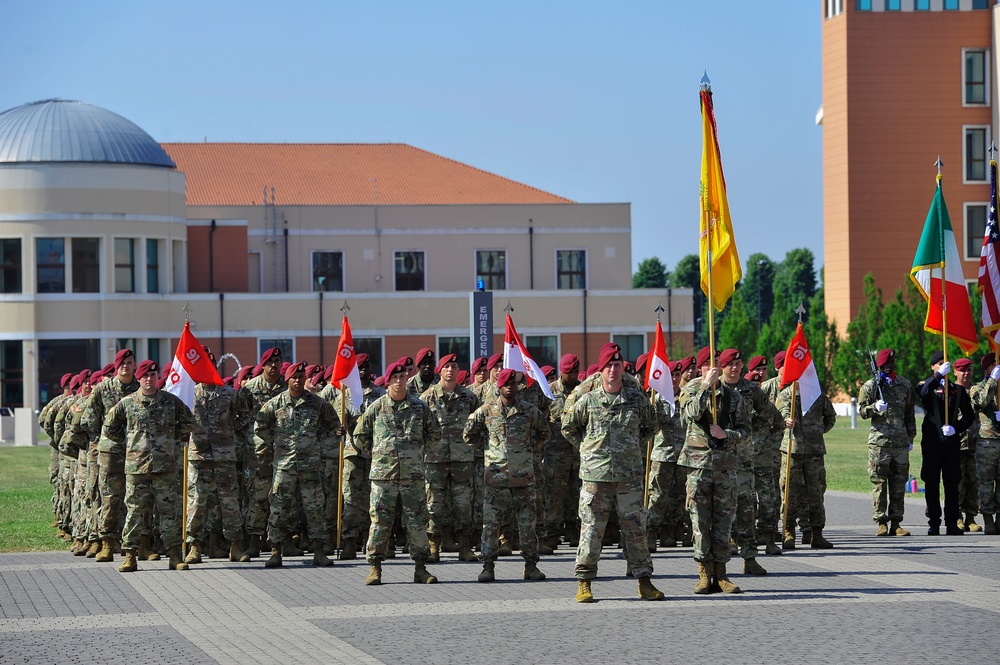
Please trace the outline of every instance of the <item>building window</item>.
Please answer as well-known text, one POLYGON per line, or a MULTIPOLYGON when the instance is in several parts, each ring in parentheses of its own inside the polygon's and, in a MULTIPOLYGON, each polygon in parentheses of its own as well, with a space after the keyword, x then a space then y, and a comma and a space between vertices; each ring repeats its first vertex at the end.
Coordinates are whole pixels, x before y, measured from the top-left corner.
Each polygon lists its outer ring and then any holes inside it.
POLYGON ((629 334, 625 335, 617 334, 612 336, 612 341, 620 346, 623 357, 630 362, 634 362, 639 356, 645 352, 645 336, 642 334, 629 334))
POLYGON ((137 347, 135 338, 115 338, 115 353, 124 349, 128 349, 132 351, 135 357, 137 365, 143 358, 140 357, 140 351, 137 347))
POLYGON ((264 351, 276 347, 280 349, 283 362, 286 361, 290 362, 294 360, 294 341, 291 339, 268 339, 260 338, 258 344, 258 358, 263 355, 264 351))
POLYGON ((987 72, 988 64, 988 56, 986 50, 964 50, 964 104, 984 105, 988 104, 987 72))
POLYGON ((506 288, 506 266, 504 250, 476 250, 476 265, 477 281, 482 280, 484 290, 502 290, 506 288))
POLYGON ((124 293, 131 293, 135 291, 135 261, 134 256, 135 240, 128 238, 114 238, 115 292, 124 293))
POLYGON ((539 367, 546 365, 558 367, 559 356, 558 345, 558 337, 555 335, 548 335, 538 336, 526 335, 524 338, 524 343, 529 352, 539 367))
POLYGON ((146 293, 160 293, 159 280, 159 267, 160 263, 159 250, 159 240, 153 239, 146 239, 146 293))
POLYGON ((147 351, 146 358, 157 363, 162 369, 163 365, 161 361, 161 339, 155 338, 149 338, 147 341, 147 351))
POLYGON ((825 18, 831 18, 842 13, 843 11, 844 0, 826 0, 825 5, 825 18))
POLYGON ((424 251, 401 251, 395 253, 395 291, 425 291, 424 251))
POLYGON ((23 342, 18 340, 0 342, 0 404, 7 407, 18 408, 24 406, 23 370, 23 342))
POLYGON ((22 293, 22 266, 21 239, 17 238, 0 240, 0 293, 22 293))
POLYGON ((965 127, 965 134, 964 159, 965 165, 964 176, 965 182, 985 182, 987 178, 987 145, 989 140, 988 127, 965 127))
POLYGON ((343 252, 313 252, 312 257, 312 291, 344 291, 343 272, 343 252))
POLYGON ((944 0, 944 7, 943 5, 944 10, 959 10, 959 0, 944 0))
POLYGON ((586 250, 557 250, 556 254, 557 272, 556 289, 586 289, 586 250))
POLYGON ((458 357, 457 361, 460 369, 467 370, 470 368, 470 340, 469 336, 438 337, 438 359, 442 358, 445 354, 455 353, 458 357))
POLYGON ((369 361, 373 376, 377 376, 381 375, 384 367, 383 348, 383 339, 380 337, 354 337, 355 350, 357 354, 365 353, 369 355, 369 361))
POLYGON ((929 4, 929 0, 915 0, 914 9, 918 11, 928 11, 930 8, 929 4))
POLYGON ((36 243, 36 277, 38 293, 65 293, 65 240, 61 238, 37 238, 36 243))
POLYGON ((856 0, 855 7, 856 11, 871 11, 872 7, 872 3, 871 0, 856 0))
POLYGON ((100 291, 100 242, 98 238, 75 238, 71 239, 72 253, 73 293, 95 293, 100 291))
POLYGON ((45 404, 55 396, 61 393, 60 380, 62 375, 67 372, 79 372, 81 368, 97 368, 102 366, 100 359, 100 342, 95 339, 80 340, 71 339, 69 340, 39 340, 38 345, 39 352, 38 361, 38 374, 40 403, 45 404))
POLYGON ((988 204, 972 203, 966 203, 965 208, 966 250, 965 260, 969 260, 978 259, 981 255, 981 251, 984 239, 985 231, 987 220, 987 212, 988 204))
POLYGON ((885 7, 886 11, 898 11, 901 9, 900 4, 900 0, 886 0, 885 7))
POLYGON ((989 9, 989 0, 972 0, 972 9, 976 10, 977 9, 989 9))

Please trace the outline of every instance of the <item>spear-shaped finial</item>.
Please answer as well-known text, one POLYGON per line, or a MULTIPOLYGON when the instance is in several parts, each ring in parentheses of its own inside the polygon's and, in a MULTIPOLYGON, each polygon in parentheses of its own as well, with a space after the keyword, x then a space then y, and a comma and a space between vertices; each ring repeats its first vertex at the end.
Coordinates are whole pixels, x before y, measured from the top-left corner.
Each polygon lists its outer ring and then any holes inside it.
POLYGON ((187 301, 182 309, 185 315, 185 322, 189 322, 189 316, 192 310, 191 306, 187 301))
POLYGON ((659 322, 661 317, 661 313, 666 310, 662 307, 662 302, 660 302, 654 309, 655 314, 656 312, 657 321, 659 322))
POLYGON ((795 312, 798 316, 798 323, 802 323, 803 317, 807 310, 806 310, 801 302, 796 309, 795 312))
POLYGON ((700 81, 700 90, 704 91, 711 92, 711 82, 707 74, 707 70, 705 70, 704 74, 700 81))
POLYGON ((510 301, 508 299, 508 301, 504 308, 503 309, 504 312, 508 314, 513 313, 514 309, 510 301))
POLYGON ((995 156, 997 149, 994 141, 991 141, 991 143, 989 149, 988 148, 990 155, 990 160, 993 161, 995 160, 995 156))
POLYGON ((942 168, 944 165, 943 161, 941 159, 940 154, 937 158, 936 162, 934 164, 937 168, 937 176, 941 176, 942 172, 942 168))
POLYGON ((351 308, 348 304, 347 300, 345 298, 343 305, 338 309, 345 314, 351 310, 351 308))

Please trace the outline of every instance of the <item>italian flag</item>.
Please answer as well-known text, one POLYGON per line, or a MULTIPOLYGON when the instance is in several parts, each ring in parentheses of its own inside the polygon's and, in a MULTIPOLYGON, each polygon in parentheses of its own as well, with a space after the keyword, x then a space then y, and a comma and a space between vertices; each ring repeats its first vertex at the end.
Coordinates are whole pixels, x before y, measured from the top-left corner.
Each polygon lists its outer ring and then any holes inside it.
POLYGON ((927 302, 928 307, 924 326, 927 331, 945 335, 957 343, 967 355, 978 348, 977 330, 973 318, 957 244, 943 195, 940 175, 937 186, 914 259, 910 276, 927 302))

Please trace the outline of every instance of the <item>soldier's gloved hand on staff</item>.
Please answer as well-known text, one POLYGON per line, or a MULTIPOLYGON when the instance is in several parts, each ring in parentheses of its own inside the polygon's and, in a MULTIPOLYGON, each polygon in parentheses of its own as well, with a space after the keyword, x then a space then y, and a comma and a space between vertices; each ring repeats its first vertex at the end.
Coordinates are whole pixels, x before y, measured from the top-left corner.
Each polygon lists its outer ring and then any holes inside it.
POLYGON ((721 369, 717 367, 712 367, 702 375, 702 386, 710 386, 714 385, 717 381, 720 375, 721 369))
POLYGON ((1000 410, 994 412, 994 420, 999 423, 1000 423, 1000 410))
POLYGON ((996 365, 990 373, 990 377, 995 380, 1000 380, 1000 365, 996 365))
POLYGON ((943 435, 947 437, 955 435, 955 430, 953 426, 949 425, 944 425, 941 429, 943 435))
POLYGON ((950 373, 951 369, 951 362, 945 362, 940 365, 938 369, 935 373, 939 378, 946 376, 950 373))
POLYGON ((875 404, 876 411, 880 413, 884 413, 887 411, 888 405, 884 400, 878 400, 875 404))

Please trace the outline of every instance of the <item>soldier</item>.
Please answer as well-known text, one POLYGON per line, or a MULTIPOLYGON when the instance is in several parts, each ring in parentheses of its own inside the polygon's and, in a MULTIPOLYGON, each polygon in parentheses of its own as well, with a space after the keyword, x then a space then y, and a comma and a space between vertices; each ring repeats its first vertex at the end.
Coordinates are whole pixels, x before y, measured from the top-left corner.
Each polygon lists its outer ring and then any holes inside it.
POLYGON ((481 394, 482 386, 489 381, 489 371, 486 366, 489 357, 481 356, 474 360, 470 369, 470 374, 473 380, 470 389, 477 397, 481 399, 481 394))
POLYGON ((796 393, 794 409, 791 403, 792 385, 780 390, 776 405, 789 431, 789 437, 782 442, 781 449, 783 456, 788 455, 791 447, 790 480, 786 485, 787 458, 783 458, 780 468, 780 483, 782 488, 789 487, 788 506, 788 521, 785 528, 794 544, 794 525, 797 517, 803 533, 808 530, 810 534, 809 545, 815 549, 829 549, 834 546, 822 535, 826 520, 824 497, 827 485, 824 458, 826 452, 824 435, 836 425, 836 412, 832 403, 826 395, 822 394, 803 416, 802 411, 801 395, 796 393))
POLYGON ((134 354, 130 349, 122 349, 116 354, 112 368, 113 376, 99 384, 92 393, 81 421, 84 428, 93 436, 101 436, 98 443, 99 485, 101 504, 99 522, 99 535, 102 542, 101 551, 94 557, 97 562, 111 562, 121 530, 126 489, 125 466, 125 445, 109 438, 102 431, 106 416, 121 399, 139 390, 139 383, 134 376, 136 365, 134 354))
POLYGON ((313 566, 327 567, 334 564, 324 553, 326 540, 325 501, 322 474, 324 450, 330 450, 329 441, 340 428, 340 423, 330 404, 314 394, 305 391, 305 362, 289 365, 283 376, 289 388, 264 404, 257 417, 255 425, 255 452, 259 466, 272 465, 272 479, 267 535, 272 547, 271 556, 265 563, 266 568, 282 567, 283 545, 299 518, 297 495, 301 498, 301 508, 305 514, 313 557, 313 566))
MULTIPOLYGON (((664 544, 668 547, 677 546, 673 535, 676 525, 677 502, 672 501, 675 485, 680 479, 677 469, 677 460, 685 438, 685 428, 680 416, 679 403, 677 398, 672 405, 657 394, 655 402, 658 428, 654 438, 649 471, 646 532, 649 551, 655 552, 659 534, 663 531, 665 535, 664 544)), ((680 394, 681 364, 678 360, 670 365, 674 392, 675 396, 680 394)))
POLYGON ((71 372, 63 375, 59 383, 63 393, 52 398, 40 412, 38 418, 38 426, 48 435, 50 444, 49 481, 53 487, 52 506, 54 516, 53 527, 58 527, 57 537, 63 538, 66 530, 59 524, 58 510, 57 506, 61 497, 59 481, 59 459, 58 442, 55 438, 53 429, 54 421, 62 402, 71 396, 70 382, 75 375, 71 372))
POLYGON ((407 388, 409 393, 417 398, 438 381, 435 375, 435 355, 433 350, 429 348, 423 348, 418 351, 416 358, 416 363, 417 373, 407 381, 407 388))
POLYGON ((441 380, 426 390, 420 397, 438 420, 442 439, 424 448, 424 459, 429 519, 429 563, 439 562, 443 540, 450 540, 452 534, 457 535, 459 561, 475 561, 476 557, 471 548, 473 517, 473 479, 476 447, 463 440, 462 432, 469 417, 481 404, 478 398, 469 390, 457 384, 458 363, 456 354, 451 353, 442 357, 436 370, 441 380))
MULTIPOLYGON (((964 520, 960 516, 958 525, 963 531, 980 532, 984 529, 975 522, 975 516, 979 513, 978 486, 975 457, 980 428, 980 419, 975 415, 971 426, 960 437, 960 475, 958 492, 960 513, 964 513, 964 520)), ((969 393, 971 399, 972 381, 972 361, 967 358, 961 358, 954 363, 955 382, 969 393)))
POLYGON ((122 398, 108 413, 103 430, 104 437, 125 447, 126 504, 127 512, 123 540, 125 560, 119 568, 120 573, 137 571, 137 553, 140 542, 144 511, 152 511, 154 504, 159 516, 159 533, 168 551, 170 570, 186 570, 189 566, 181 560, 181 532, 177 467, 182 458, 181 440, 194 428, 194 417, 178 397, 157 389, 159 378, 159 365, 147 359, 136 367, 134 374, 140 385, 139 390, 122 398))
POLYGON ((736 473, 739 465, 738 451, 750 435, 750 421, 740 393, 719 382, 720 369, 711 363, 710 351, 707 346, 698 353, 697 363, 703 373, 701 379, 689 382, 682 391, 680 399, 681 410, 687 425, 686 439, 677 464, 689 468, 686 490, 686 501, 691 517, 694 536, 694 557, 699 565, 699 580, 694 589, 695 594, 707 594, 719 591, 727 593, 741 593, 741 589, 727 578, 726 565, 730 558, 730 541, 737 500, 736 473))
POLYGON ((75 461, 75 474, 73 484, 73 493, 71 505, 71 522, 74 544, 71 550, 74 555, 84 556, 88 549, 86 516, 89 506, 86 490, 86 481, 89 463, 88 451, 89 437, 79 426, 74 427, 74 422, 78 423, 86 406, 87 399, 92 391, 92 386, 90 382, 91 370, 85 370, 78 376, 82 379, 79 391, 79 399, 74 402, 67 417, 63 437, 66 441, 66 447, 75 461))
MULTIPOLYGON (((785 538, 780 548, 776 545, 775 540, 778 530, 779 511, 781 502, 780 472, 782 455, 780 451, 786 429, 784 419, 779 415, 778 421, 769 433, 767 438, 755 452, 755 486, 758 501, 757 528, 758 532, 764 534, 765 552, 772 555, 781 555, 784 549, 795 549, 794 529, 789 538, 785 538)), ((780 389, 786 352, 782 349, 773 358, 773 366, 777 372, 776 376, 762 381, 761 388, 773 406, 776 402, 780 389)), ((806 532, 803 530, 803 544, 806 544, 806 532)))
MULTIPOLYGON (((771 427, 765 431, 754 431, 751 435, 752 439, 754 487, 757 543, 765 545, 765 554, 780 555, 782 551, 775 542, 775 532, 763 526, 777 520, 776 514, 778 501, 777 494, 777 478, 773 478, 775 470, 772 463, 771 446, 772 437, 781 437, 785 429, 784 420, 774 405, 770 395, 765 391, 772 414, 771 427)), ((763 356, 754 356, 748 363, 744 379, 760 386, 766 377, 768 360, 763 356)))
POLYGON ((575 571, 578 581, 577 602, 594 602, 590 582, 596 577, 602 542, 609 514, 617 509, 629 568, 639 581, 639 597, 649 600, 662 600, 665 596, 651 583, 652 561, 645 543, 644 470, 646 442, 656 431, 656 418, 649 401, 642 392, 623 382, 624 360, 617 345, 609 342, 601 348, 598 363, 601 380, 599 387, 581 396, 562 418, 562 433, 569 442, 580 449, 582 486, 579 505, 581 531, 575 571))
POLYGON ((560 534, 565 535, 568 542, 578 541, 579 529, 575 516, 579 493, 579 454, 563 435, 561 430, 563 409, 567 397, 578 384, 576 376, 581 361, 575 354, 564 354, 560 360, 559 367, 560 377, 549 384, 554 399, 549 405, 547 412, 550 431, 550 437, 543 447, 543 470, 545 478, 544 513, 536 518, 544 523, 545 545, 554 551, 560 543, 560 534))
POLYGON ((428 407, 417 398, 409 394, 406 385, 405 366, 397 361, 386 369, 387 394, 380 397, 366 410, 355 430, 355 441, 360 451, 372 458, 370 511, 371 525, 368 543, 367 555, 371 570, 365 581, 366 585, 381 585, 382 566, 391 532, 397 499, 401 499, 403 517, 407 529, 410 556, 415 562, 414 583, 436 583, 438 579, 427 571, 426 564, 429 554, 424 463, 424 450, 441 440, 440 425, 428 407))
POLYGON ((499 398, 480 408, 468 417, 464 428, 463 437, 469 446, 482 446, 485 437, 485 471, 484 524, 481 543, 484 567, 477 580, 484 583, 495 581, 495 562, 499 555, 498 541, 501 528, 510 514, 515 513, 519 531, 521 555, 525 562, 522 579, 534 581, 545 580, 545 575, 536 567, 539 559, 536 526, 536 504, 534 488, 535 469, 534 458, 550 435, 546 419, 537 408, 517 398, 518 389, 515 371, 503 368, 498 374, 499 398))
MULTIPOLYGON (((101 499, 98 483, 100 470, 98 459, 99 455, 98 448, 100 437, 89 432, 83 425, 82 420, 89 402, 89 397, 87 402, 79 404, 80 410, 74 413, 71 428, 76 442, 85 442, 86 450, 81 449, 81 458, 85 453, 87 460, 85 466, 86 472, 83 491, 84 503, 83 529, 87 543, 87 549, 76 553, 93 559, 101 549, 101 543, 99 535, 99 518, 101 499)), ((105 377, 105 369, 92 372, 88 381, 91 393, 105 377)))
POLYGON ((921 428, 922 433, 921 444, 922 463, 920 476, 925 484, 925 497, 929 527, 927 535, 940 535, 941 511, 939 487, 943 478, 945 498, 944 515, 947 535, 964 535, 964 529, 959 524, 961 515, 958 498, 958 489, 961 477, 959 442, 961 435, 970 428, 974 419, 974 414, 968 393, 961 385, 953 384, 944 378, 950 373, 951 363, 944 361, 944 352, 936 351, 931 358, 932 376, 918 384, 918 391, 925 414, 921 428), (947 408, 945 412, 945 389, 948 389, 947 408))
MULTIPOLYGON (((477 446, 475 452, 473 483, 474 497, 473 530, 477 533, 481 533, 483 522, 484 490, 483 472, 484 468, 484 450, 482 446, 477 446)), ((503 354, 495 354, 487 358, 480 371, 484 373, 483 382, 472 390, 482 405, 492 400, 495 394, 495 379, 502 366, 503 354)), ((507 554, 513 553, 508 547, 507 554)))
POLYGON ((1000 510, 1000 451, 1000 412, 997 399, 998 391, 997 386, 1000 379, 1000 365, 995 365, 995 356, 988 354, 981 359, 981 366, 984 372, 984 379, 973 388, 971 397, 974 405, 979 414, 980 427, 976 450, 976 461, 979 497, 979 506, 984 518, 984 534, 989 535, 997 535, 1000 531, 995 517, 1000 510))
POLYGON ((81 386, 89 375, 89 369, 72 376, 69 385, 71 395, 61 402, 56 412, 52 427, 54 437, 59 453, 58 471, 59 477, 57 484, 59 495, 56 512, 59 526, 59 536, 66 542, 72 541, 72 513, 78 449, 70 444, 68 426, 71 422, 71 411, 74 405, 86 398, 81 393, 81 386))
MULTIPOLYGON (((187 539, 189 550, 185 562, 189 564, 201 563, 210 496, 213 497, 218 508, 223 537, 230 542, 229 557, 230 562, 247 562, 251 559, 241 548, 243 521, 240 511, 236 432, 246 427, 249 410, 240 393, 228 386, 198 383, 194 391, 193 413, 195 426, 191 434, 188 455, 188 490, 187 539)), ((215 357, 207 347, 202 347, 207 359, 214 365, 215 357)))
POLYGON ((880 376, 871 378, 863 384, 857 401, 860 417, 872 420, 869 436, 869 473, 873 488, 873 521, 878 524, 876 536, 910 536, 909 532, 901 526, 904 513, 904 499, 909 470, 909 451, 916 433, 915 414, 916 393, 908 380, 895 374, 895 351, 890 348, 879 351, 876 361, 880 376))

